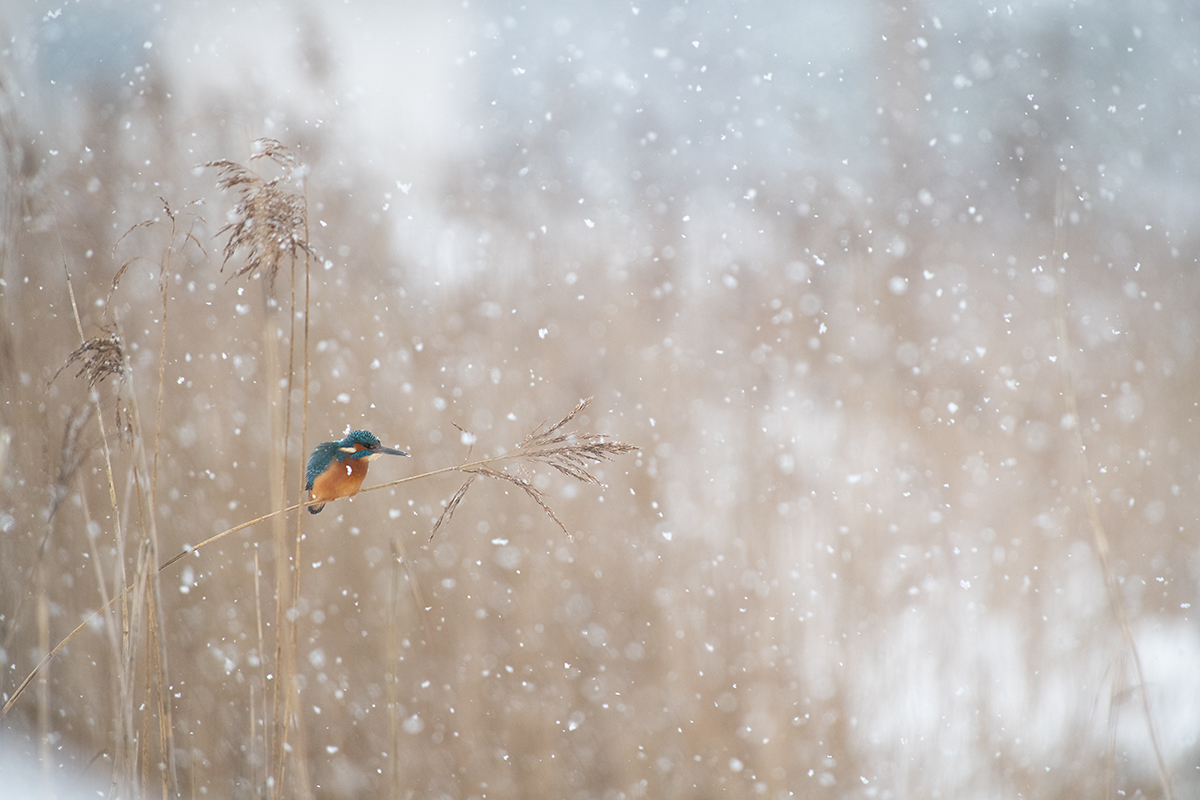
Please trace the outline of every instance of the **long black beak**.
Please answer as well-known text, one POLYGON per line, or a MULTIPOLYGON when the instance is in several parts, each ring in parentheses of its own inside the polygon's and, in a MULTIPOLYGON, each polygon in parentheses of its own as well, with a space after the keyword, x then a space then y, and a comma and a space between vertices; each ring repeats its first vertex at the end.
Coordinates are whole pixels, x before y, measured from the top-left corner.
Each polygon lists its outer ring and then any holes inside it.
POLYGON ((398 456, 410 456, 406 452, 380 445, 376 448, 372 448, 372 453, 393 455, 398 456))

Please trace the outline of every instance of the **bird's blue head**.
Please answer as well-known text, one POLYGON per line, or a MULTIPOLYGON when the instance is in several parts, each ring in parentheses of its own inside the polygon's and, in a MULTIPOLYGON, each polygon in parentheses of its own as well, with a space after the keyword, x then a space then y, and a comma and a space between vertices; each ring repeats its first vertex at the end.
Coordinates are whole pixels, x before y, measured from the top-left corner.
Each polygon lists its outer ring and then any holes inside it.
POLYGON ((338 444, 343 447, 351 447, 357 444, 367 449, 372 450, 380 447, 380 440, 373 434, 366 430, 354 430, 338 444))
POLYGON ((336 447, 339 452, 337 456, 339 461, 349 458, 360 458, 369 461, 383 455, 390 455, 407 456, 405 452, 384 446, 374 434, 365 430, 354 430, 342 440, 336 443, 336 447))

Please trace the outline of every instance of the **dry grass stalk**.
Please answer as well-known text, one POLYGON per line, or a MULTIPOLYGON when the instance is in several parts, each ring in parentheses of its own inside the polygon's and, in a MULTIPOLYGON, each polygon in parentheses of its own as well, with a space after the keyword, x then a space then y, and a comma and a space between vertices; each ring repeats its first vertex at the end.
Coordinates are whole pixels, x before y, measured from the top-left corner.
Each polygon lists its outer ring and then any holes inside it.
MULTIPOLYGON (((159 267, 160 282, 165 293, 169 281, 171 260, 176 238, 179 232, 180 215, 193 206, 199 205, 199 201, 190 201, 179 211, 173 210, 166 199, 158 196, 171 228, 163 260, 154 264, 159 267)), ((123 262, 114 276, 105 304, 106 310, 111 304, 111 297, 118 287, 121 279, 132 264, 141 260, 153 260, 138 255, 123 262)), ((133 224, 113 245, 113 254, 115 259, 116 251, 121 243, 136 230, 153 227, 162 223, 162 218, 156 217, 133 224)), ((196 214, 190 214, 192 224, 189 230, 183 232, 183 247, 190 241, 207 257, 207 252, 193 232, 195 223, 204 219, 196 214)))
POLYGON ((303 194, 286 187, 302 170, 291 152, 276 140, 263 138, 254 142, 259 149, 250 161, 267 158, 286 171, 282 177, 267 181, 247 167, 229 160, 209 161, 203 165, 218 170, 217 184, 221 189, 237 191, 240 195, 233 220, 218 232, 218 236, 229 232, 229 237, 224 249, 222 268, 241 250, 245 252, 245 262, 234 276, 258 273, 265 274, 272 284, 287 255, 294 261, 299 255, 313 253, 307 234, 307 209, 303 194))
MULTIPOLYGON (((177 776, 171 704, 166 701, 166 688, 169 684, 167 642, 162 633, 166 628, 159 576, 155 567, 160 549, 155 514, 163 414, 164 388, 172 268, 176 247, 185 247, 190 240, 206 256, 203 246, 192 232, 199 217, 191 213, 191 225, 186 231, 181 228, 181 212, 176 212, 164 198, 159 197, 169 229, 162 256, 155 264, 158 269, 161 308, 156 410, 152 460, 152 467, 148 469, 146 446, 136 393, 130 392, 127 432, 132 443, 135 463, 131 471, 135 491, 140 544, 136 561, 135 588, 136 603, 123 609, 125 650, 122 654, 121 695, 132 698, 139 679, 134 666, 139 647, 144 653, 140 679, 146 696, 142 706, 141 729, 137 730, 132 716, 127 721, 127 737, 138 743, 125 748, 127 764, 121 768, 131 786, 136 780, 138 761, 142 768, 141 786, 149 786, 152 761, 166 767, 160 773, 164 795, 176 794, 177 776), (159 759, 150 756, 152 717, 157 720, 159 759), (148 499, 143 492, 145 475, 150 475, 148 499)), ((161 216, 141 222, 127 230, 113 247, 114 257, 119 244, 135 230, 157 226, 164 221, 161 216)), ((109 300, 131 264, 144 258, 136 256, 123 263, 114 277, 109 293, 109 300)), ((127 363, 124 368, 132 383, 132 371, 127 363)), ((119 593, 124 598, 130 591, 126 589, 119 593)))
MULTIPOLYGON (((78 408, 69 418, 64 433, 58 468, 50 488, 47 515, 48 525, 38 545, 36 561, 30 566, 29 576, 34 584, 39 586, 44 583, 44 562, 52 534, 55 515, 69 491, 69 485, 78 471, 86 454, 86 449, 81 442, 85 428, 95 412, 95 406, 87 404, 78 408)), ((22 593, 11 616, 11 622, 4 630, 4 635, 0 639, 0 651, 8 651, 13 637, 18 629, 18 622, 23 619, 25 604, 35 595, 22 593)), ((49 651, 48 644, 41 652, 49 651)))
MULTIPOLYGON (((158 537, 153 512, 160 439, 171 259, 178 230, 178 218, 164 199, 163 208, 172 225, 163 260, 158 263, 162 313, 158 393, 158 430, 155 436, 151 499, 144 497, 144 476, 148 474, 145 447, 135 391, 128 393, 124 432, 133 446, 134 463, 130 466, 124 508, 131 507, 131 494, 136 495, 135 515, 140 529, 133 586, 126 579, 125 539, 128 533, 121 523, 123 505, 117 502, 112 462, 103 420, 99 420, 115 526, 117 578, 115 592, 110 596, 93 536, 93 563, 101 589, 102 607, 117 673, 115 718, 121 731, 114 760, 113 787, 125 795, 136 785, 139 758, 143 767, 143 785, 148 782, 150 717, 157 713, 160 761, 165 762, 164 793, 173 793, 177 783, 171 710, 164 694, 168 680, 166 642, 161 633, 165 628, 157 569, 158 537), (139 730, 132 704, 139 678, 137 665, 139 649, 145 656, 141 680, 146 694, 139 730), (114 619, 114 604, 120 603, 114 619)), ((132 372, 125 353, 118 319, 98 337, 85 338, 69 273, 67 283, 77 328, 83 343, 70 356, 60 371, 79 361, 83 363, 75 377, 87 379, 95 408, 99 410, 98 384, 111 375, 118 378, 118 393, 123 384, 132 383, 132 372)), ((90 416, 81 415, 67 429, 60 473, 51 494, 52 513, 65 495, 67 480, 64 475, 76 470, 83 454, 78 442, 90 416)), ((109 299, 125 273, 136 258, 124 263, 113 278, 109 299)), ((40 671, 58 649, 54 648, 36 669, 40 671)), ((153 225, 159 220, 149 220, 126 231, 153 225)), ((183 241, 200 242, 188 231, 183 241)), ((118 407, 118 429, 122 426, 122 409, 118 407)))
MULTIPOLYGON (((180 232, 180 217, 194 205, 198 205, 198 201, 189 201, 181 211, 174 211, 166 199, 159 196, 165 216, 169 221, 170 230, 161 260, 157 262, 162 309, 158 371, 158 390, 151 493, 151 506, 156 505, 159 459, 161 438, 167 337, 168 313, 173 257, 180 232)), ((139 255, 123 262, 113 278, 105 304, 106 314, 111 305, 111 299, 127 269, 136 261, 143 260, 139 255)), ((196 222, 204 219, 198 215, 190 212, 191 225, 188 230, 182 232, 183 239, 180 247, 185 248, 188 242, 193 243, 206 258, 208 253, 193 232, 196 222)), ((113 246, 113 256, 123 240, 138 229, 154 227, 163 221, 157 217, 137 223, 125 232, 113 246)))
POLYGON ((93 405, 82 405, 69 419, 64 434, 58 469, 54 483, 51 489, 49 516, 53 516, 67 495, 69 486, 86 455, 86 448, 82 442, 83 434, 95 411, 93 405))
POLYGON ((541 424, 509 453, 460 466, 457 470, 471 475, 451 498, 431 531, 430 540, 444 523, 449 521, 477 476, 483 476, 509 483, 521 489, 572 539, 570 532, 553 510, 545 496, 522 471, 514 472, 495 468, 490 465, 500 461, 523 461, 547 465, 570 477, 585 483, 602 485, 598 478, 589 471, 593 464, 609 461, 614 457, 638 450, 637 446, 623 442, 612 440, 602 434, 586 432, 564 432, 564 428, 591 404, 592 398, 586 398, 578 403, 566 416, 543 430, 541 424))

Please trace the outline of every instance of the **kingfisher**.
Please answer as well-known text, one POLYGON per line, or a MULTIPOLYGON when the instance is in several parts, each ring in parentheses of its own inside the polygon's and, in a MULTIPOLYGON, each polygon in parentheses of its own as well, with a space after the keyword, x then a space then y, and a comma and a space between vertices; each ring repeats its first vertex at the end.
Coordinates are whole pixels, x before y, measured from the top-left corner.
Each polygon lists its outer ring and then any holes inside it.
POLYGON ((307 464, 306 479, 306 489, 313 504, 308 506, 308 511, 313 514, 319 513, 327 502, 344 497, 351 497, 357 494, 367 474, 369 461, 384 455, 408 456, 408 453, 383 446, 375 435, 365 430, 354 430, 342 440, 320 443, 313 451, 307 464))

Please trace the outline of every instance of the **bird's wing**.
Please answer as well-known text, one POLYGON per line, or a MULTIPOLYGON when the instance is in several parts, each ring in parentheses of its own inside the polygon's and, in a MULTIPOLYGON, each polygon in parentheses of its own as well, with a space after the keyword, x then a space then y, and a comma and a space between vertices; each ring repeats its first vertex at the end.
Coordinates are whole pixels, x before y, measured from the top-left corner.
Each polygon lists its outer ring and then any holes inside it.
POLYGON ((338 452, 337 442, 325 442, 318 445, 313 451, 307 464, 306 477, 306 489, 311 491, 316 479, 328 466, 331 460, 338 452))

